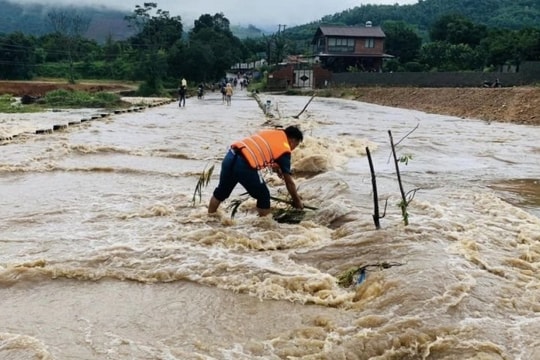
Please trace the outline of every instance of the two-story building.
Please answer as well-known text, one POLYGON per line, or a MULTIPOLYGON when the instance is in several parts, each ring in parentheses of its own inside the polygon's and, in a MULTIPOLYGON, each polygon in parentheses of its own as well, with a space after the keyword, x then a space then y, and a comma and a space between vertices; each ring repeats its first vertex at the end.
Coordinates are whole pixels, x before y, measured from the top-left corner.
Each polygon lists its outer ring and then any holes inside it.
POLYGON ((372 26, 372 23, 368 21, 365 26, 327 26, 323 25, 318 28, 312 40, 313 50, 313 54, 320 63, 323 68, 335 72, 346 72, 352 67, 359 71, 363 71, 378 72, 382 70, 383 59, 386 55, 384 53, 384 43, 385 35, 380 26, 372 26))
POLYGON ((332 81, 333 73, 341 73, 353 71, 382 72, 383 59, 391 56, 384 53, 384 45, 385 35, 380 26, 373 26, 369 21, 363 26, 348 26, 322 25, 318 27, 312 40, 313 54, 308 58, 290 57, 268 76, 267 87, 272 89, 299 88, 324 88, 332 81))

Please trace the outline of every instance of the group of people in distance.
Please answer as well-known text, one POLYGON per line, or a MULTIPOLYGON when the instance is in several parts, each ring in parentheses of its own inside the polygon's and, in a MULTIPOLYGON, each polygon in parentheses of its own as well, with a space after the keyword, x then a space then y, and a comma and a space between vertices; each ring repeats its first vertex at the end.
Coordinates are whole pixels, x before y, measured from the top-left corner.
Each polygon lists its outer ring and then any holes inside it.
MULTIPOLYGON (((230 82, 221 82, 220 85, 220 91, 222 95, 222 103, 226 103, 228 107, 231 105, 231 101, 234 91, 232 86, 230 82)), ((179 107, 185 107, 187 92, 187 82, 185 78, 182 78, 180 85, 178 89, 178 95, 179 107)), ((197 99, 204 99, 204 84, 202 83, 198 85, 197 92, 197 99)), ((211 87, 214 89, 214 86, 211 87)))
POLYGON ((231 99, 233 94, 233 90, 232 86, 230 82, 229 82, 225 84, 222 83, 220 91, 221 91, 222 95, 222 102, 227 104, 227 106, 230 106, 231 104, 231 99))

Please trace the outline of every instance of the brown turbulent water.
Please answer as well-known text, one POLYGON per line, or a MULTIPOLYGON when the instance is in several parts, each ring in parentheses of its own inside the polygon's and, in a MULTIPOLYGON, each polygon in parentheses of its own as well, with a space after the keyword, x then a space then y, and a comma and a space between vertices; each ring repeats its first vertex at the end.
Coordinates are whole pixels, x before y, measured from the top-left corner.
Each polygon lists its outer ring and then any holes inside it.
MULTIPOLYGON (((39 136, 34 131, 91 116, 90 110, 0 116, 0 172, 0 359, 535 359, 540 359, 540 159, 540 128, 439 116, 345 100, 315 98, 304 113, 295 118, 310 98, 261 95, 262 102, 270 101, 273 118, 266 118, 254 99, 238 90, 229 108, 212 92, 203 100, 190 98, 181 110, 176 103, 98 119, 39 136), (255 216, 253 200, 246 200, 232 220, 226 202, 217 217, 206 215, 206 204, 217 181, 220 161, 230 143, 265 126, 299 124, 306 134, 305 143, 293 153, 293 166, 303 201, 319 210, 309 210, 300 224, 288 224, 255 216), (389 143, 390 129, 399 155, 409 157, 409 162, 399 164, 404 188, 415 193, 408 209, 409 225, 405 226, 398 205, 401 200, 389 143), (372 153, 381 210, 388 204, 379 231, 373 225, 373 192, 365 146, 372 153), (212 165, 217 166, 209 186, 202 191, 202 202, 192 200, 199 174, 212 165), (345 273, 353 283, 339 283, 345 273)), ((285 197, 282 182, 273 174, 265 174, 274 196, 285 197)), ((231 200, 241 198, 244 189, 237 188, 231 200)))

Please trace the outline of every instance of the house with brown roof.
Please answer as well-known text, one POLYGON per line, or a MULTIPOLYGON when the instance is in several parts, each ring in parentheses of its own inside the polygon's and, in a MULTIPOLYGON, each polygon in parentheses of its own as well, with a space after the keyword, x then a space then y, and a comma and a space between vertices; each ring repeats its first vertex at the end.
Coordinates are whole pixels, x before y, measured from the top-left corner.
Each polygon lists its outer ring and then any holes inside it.
POLYGON ((313 54, 323 68, 335 72, 345 72, 352 67, 360 71, 378 72, 382 71, 383 58, 390 56, 384 53, 384 43, 385 35, 380 26, 372 26, 372 23, 368 21, 364 26, 347 26, 323 25, 319 26, 312 40, 313 50, 313 54))

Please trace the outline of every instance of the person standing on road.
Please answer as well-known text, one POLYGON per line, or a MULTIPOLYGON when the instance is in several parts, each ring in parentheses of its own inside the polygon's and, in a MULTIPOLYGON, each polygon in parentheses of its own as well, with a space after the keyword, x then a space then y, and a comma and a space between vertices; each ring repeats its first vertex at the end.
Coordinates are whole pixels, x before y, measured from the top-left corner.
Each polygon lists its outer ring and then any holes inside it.
POLYGON ((230 106, 231 104, 231 100, 233 93, 233 89, 231 85, 231 83, 227 83, 226 87, 225 88, 225 94, 227 106, 230 106))
POLYGON ((271 168, 284 180, 287 190, 291 197, 294 208, 303 209, 303 203, 297 192, 296 186, 291 174, 291 153, 303 140, 303 135, 297 126, 290 126, 285 129, 264 130, 254 135, 233 143, 222 162, 219 183, 215 189, 208 205, 208 213, 212 214, 216 212, 220 204, 228 198, 238 183, 246 189, 250 196, 257 200, 256 207, 259 216, 266 216, 271 212, 270 205, 270 192, 260 172, 266 168, 271 168))
POLYGON ((185 107, 186 95, 187 90, 186 87, 181 85, 178 91, 179 99, 179 107, 185 107))
POLYGON ((182 78, 181 81, 179 89, 178 87, 179 103, 179 107, 185 107, 185 103, 187 91, 187 82, 185 78, 182 78))
POLYGON ((198 99, 203 99, 204 97, 204 84, 202 83, 200 83, 197 89, 197 95, 198 99))
POLYGON ((223 81, 220 85, 220 91, 222 95, 222 104, 225 103, 226 97, 226 93, 225 88, 226 90, 226 85, 223 81))

